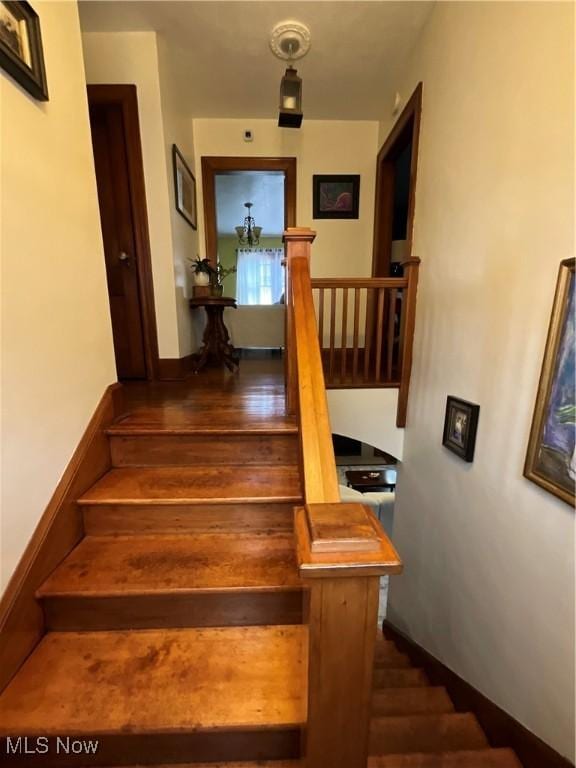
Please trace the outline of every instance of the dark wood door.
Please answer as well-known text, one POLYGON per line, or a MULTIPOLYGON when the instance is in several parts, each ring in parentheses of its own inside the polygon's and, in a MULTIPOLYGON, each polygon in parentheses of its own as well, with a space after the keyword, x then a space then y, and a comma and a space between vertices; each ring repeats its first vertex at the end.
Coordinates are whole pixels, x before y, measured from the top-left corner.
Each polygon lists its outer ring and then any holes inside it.
POLYGON ((121 106, 113 104, 90 104, 90 119, 104 248, 117 372, 119 379, 145 379, 147 375, 143 325, 134 229, 131 206, 129 170, 126 149, 126 135, 121 106))

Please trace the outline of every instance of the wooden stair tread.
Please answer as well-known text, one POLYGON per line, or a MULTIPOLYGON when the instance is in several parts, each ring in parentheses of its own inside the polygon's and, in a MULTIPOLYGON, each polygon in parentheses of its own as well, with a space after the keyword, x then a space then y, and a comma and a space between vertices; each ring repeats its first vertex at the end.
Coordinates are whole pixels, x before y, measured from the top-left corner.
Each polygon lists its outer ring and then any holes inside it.
POLYGON ((445 687, 429 687, 379 689, 373 692, 372 705, 372 712, 374 717, 427 714, 440 714, 454 712, 454 707, 445 687))
POLYGON ((219 533, 198 535, 110 536, 86 536, 41 587, 38 593, 40 597, 55 595, 119 595, 168 592, 172 593, 190 590, 218 591, 255 588, 264 589, 300 588, 301 584, 296 562, 292 535, 279 533, 272 534, 219 533))
POLYGON ((439 715, 408 715, 410 716, 372 718, 370 733, 370 754, 400 754, 414 752, 423 753, 487 749, 488 742, 475 716, 468 713, 452 713, 439 715))
POLYGON ((205 503, 255 501, 300 501, 301 495, 298 467, 239 465, 218 466, 122 468, 110 470, 77 501, 81 504, 140 504, 151 503, 160 504, 205 503))
POLYGON ((134 732, 195 730, 248 727, 268 728, 301 724, 305 720, 307 632, 303 626, 213 629, 151 630, 134 632, 48 633, 0 697, 0 734, 41 734, 134 732))
POLYGON ((206 408, 199 404, 174 407, 140 407, 122 418, 108 428, 108 434, 139 434, 172 433, 176 434, 251 433, 297 433, 297 422, 294 416, 285 415, 285 397, 264 395, 265 407, 255 398, 232 398, 214 408, 206 408))
POLYGON ((485 749, 487 750, 460 751, 430 754, 412 754, 371 757, 368 762, 368 768, 523 768, 512 750, 508 749, 485 749))

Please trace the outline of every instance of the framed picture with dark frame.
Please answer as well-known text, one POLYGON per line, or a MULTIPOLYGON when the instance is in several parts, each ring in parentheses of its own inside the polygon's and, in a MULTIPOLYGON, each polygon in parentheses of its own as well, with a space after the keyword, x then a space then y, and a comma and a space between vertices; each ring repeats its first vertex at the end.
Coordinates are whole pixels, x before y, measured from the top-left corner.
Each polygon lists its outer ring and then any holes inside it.
POLYGON ((175 196, 175 201, 176 209, 192 228, 196 230, 197 224, 196 182, 193 174, 177 146, 174 143, 172 149, 175 196))
POLYGON ((480 406, 449 395, 447 399, 442 442, 444 446, 467 462, 473 462, 480 406))
POLYGON ((576 260, 572 258, 561 261, 534 412, 524 470, 524 476, 572 506, 575 501, 576 458, 575 453, 576 431, 576 401, 574 384, 576 373, 575 266, 576 260))
POLYGON ((359 213, 360 175, 313 175, 313 219, 359 219, 359 213))
POLYGON ((26 2, 12 0, 0 2, 0 66, 19 84, 37 100, 48 101, 48 94, 39 17, 30 4, 26 2))

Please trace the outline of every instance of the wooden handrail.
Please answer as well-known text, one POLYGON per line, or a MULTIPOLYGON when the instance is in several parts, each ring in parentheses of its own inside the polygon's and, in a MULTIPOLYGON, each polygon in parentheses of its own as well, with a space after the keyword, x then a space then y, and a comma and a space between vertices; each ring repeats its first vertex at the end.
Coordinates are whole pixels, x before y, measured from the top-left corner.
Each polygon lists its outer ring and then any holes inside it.
MULTIPOLYGON (((295 509, 296 550, 301 577, 309 587, 309 609, 308 715, 305 731, 303 756, 305 768, 363 768, 367 765, 374 650, 375 646, 380 575, 401 572, 401 560, 369 508, 361 504, 340 504, 339 493, 310 275, 310 248, 315 236, 311 230, 297 229, 285 231, 284 240, 287 246, 286 275, 287 338, 287 398, 289 409, 298 414, 305 506, 295 509)), ((358 336, 358 310, 354 310, 354 335, 358 336)))
POLYGON ((310 283, 310 267, 309 262, 310 246, 315 236, 311 230, 291 229, 284 234, 287 245, 287 293, 288 313, 290 373, 297 380, 297 389, 292 385, 300 416, 300 431, 302 466, 306 501, 310 503, 329 501, 339 502, 339 493, 321 357, 317 334, 316 319, 310 283))
POLYGON ((403 277, 401 278, 311 278, 311 285, 313 289, 318 288, 388 288, 392 289, 405 288, 408 286, 408 279, 403 277))

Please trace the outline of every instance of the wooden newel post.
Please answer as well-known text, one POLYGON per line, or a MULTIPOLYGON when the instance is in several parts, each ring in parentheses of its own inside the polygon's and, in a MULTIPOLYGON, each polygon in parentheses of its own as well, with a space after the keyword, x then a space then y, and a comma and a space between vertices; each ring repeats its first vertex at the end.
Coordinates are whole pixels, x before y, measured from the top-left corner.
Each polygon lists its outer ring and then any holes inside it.
POLYGON ((286 306, 285 331, 285 349, 286 353, 285 366, 285 378, 287 409, 289 414, 295 414, 298 406, 298 381, 296 367, 296 350, 294 340, 294 320, 291 275, 291 262, 296 258, 302 257, 310 260, 311 250, 311 245, 316 236, 315 232, 308 228, 287 228, 282 236, 286 247, 286 258, 285 262, 286 270, 285 302, 286 306))
POLYGON ((303 747, 305 768, 366 768, 369 748, 369 733, 374 653, 377 629, 379 577, 384 574, 400 573, 402 566, 401 560, 369 508, 359 504, 310 504, 295 511, 295 526, 300 574, 309 588, 309 657, 308 714, 303 747))

